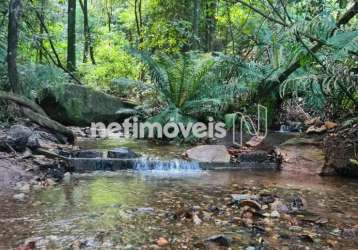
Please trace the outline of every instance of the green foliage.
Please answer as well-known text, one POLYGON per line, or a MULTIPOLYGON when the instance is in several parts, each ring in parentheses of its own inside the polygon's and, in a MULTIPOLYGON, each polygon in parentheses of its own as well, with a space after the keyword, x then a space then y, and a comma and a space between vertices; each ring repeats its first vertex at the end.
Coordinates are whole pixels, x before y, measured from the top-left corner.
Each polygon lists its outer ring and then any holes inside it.
POLYGON ((176 53, 180 52, 182 48, 186 46, 189 42, 190 30, 191 26, 190 22, 184 21, 177 21, 169 22, 165 20, 156 20, 153 24, 145 28, 144 32, 144 36, 147 37, 141 45, 141 48, 158 50, 165 53, 176 53), (153 34, 158 34, 155 36, 151 35, 153 34))
POLYGON ((344 60, 353 52, 357 54, 358 54, 358 31, 348 31, 346 32, 340 32, 336 34, 327 40, 327 43, 332 46, 334 46, 337 50, 333 52, 335 53, 333 55, 334 59, 339 60, 344 60))
POLYGON ((357 86, 358 82, 358 74, 354 73, 350 68, 343 64, 331 61, 326 63, 326 69, 315 68, 308 71, 301 71, 288 79, 282 84, 280 89, 281 97, 289 94, 303 97, 307 100, 307 104, 312 108, 323 111, 325 104, 329 105, 331 114, 334 117, 340 116, 339 112, 348 112, 353 109, 354 109, 357 104, 358 100, 357 86))
POLYGON ((230 113, 225 115, 225 120, 224 118, 226 128, 229 129, 233 128, 233 126, 237 116, 236 113, 230 113))
POLYGON ((6 41, 6 34, 0 30, 0 61, 2 65, 5 60, 6 56, 6 48, 7 50, 6 41))
MULTIPOLYGON (((83 14, 79 4, 77 9, 76 36, 77 78, 94 88, 122 97, 135 100, 152 108, 155 119, 165 121, 172 116, 177 120, 204 120, 208 115, 223 119, 226 112, 232 113, 250 109, 253 103, 258 101, 269 107, 272 119, 280 102, 279 98, 303 98, 309 110, 318 114, 329 108, 336 114, 356 111, 357 85, 358 21, 356 17, 351 19, 348 24, 336 28, 337 21, 353 5, 353 0, 332 1, 314 0, 294 1, 245 1, 246 5, 233 1, 147 0, 138 1, 112 0, 108 1, 88 1, 89 26, 96 65, 91 62, 83 63, 84 37, 83 14), (300 68, 289 74, 288 79, 282 82, 280 76, 297 60, 300 68), (140 51, 149 51, 139 55, 144 64, 125 49, 132 46, 140 51), (323 44, 319 50, 311 51, 318 43, 323 44), (194 12, 195 3, 199 8, 194 12)), ((50 38, 62 65, 66 65, 67 53, 67 1, 36 1, 24 1, 23 7, 18 54, 19 75, 27 96, 33 99, 38 97, 38 90, 44 87, 62 85, 70 80, 63 70, 50 65, 56 60, 54 51, 50 44, 50 38), (43 14, 48 34, 40 27, 36 12, 43 14)), ((9 89, 6 72, 7 1, 1 1, 0 26, 0 89, 9 89)))
POLYGON ((176 119, 188 120, 192 110, 193 111, 203 110, 209 103, 220 103, 219 99, 213 99, 206 96, 202 98, 199 93, 205 86, 209 89, 207 78, 208 80, 209 72, 213 67, 213 61, 208 59, 202 61, 193 54, 179 54, 174 58, 161 54, 155 59, 144 53, 140 53, 139 55, 147 67, 150 76, 160 96, 160 101, 162 101, 166 107, 164 112, 158 115, 156 120, 159 122, 168 120, 172 117, 176 119), (208 63, 203 63, 205 61, 208 63))
POLYGON ((253 88, 252 83, 260 74, 254 74, 252 65, 247 65, 237 58, 224 56, 213 57, 206 55, 202 56, 193 53, 181 54, 171 57, 161 54, 154 58, 144 53, 139 54, 146 66, 164 107, 161 112, 150 119, 150 121, 158 122, 163 124, 171 120, 185 123, 195 120, 206 120, 209 115, 218 118, 222 118, 228 107, 234 100, 240 96, 248 96, 253 88))
POLYGON ((33 64, 28 64, 24 65, 19 65, 19 78, 23 88, 25 95, 29 98, 34 100, 37 99, 41 99, 41 96, 39 94, 42 89, 53 86, 57 86, 59 87, 69 82, 70 79, 69 76, 60 69, 54 66, 47 65, 33 64))
POLYGON ((116 92, 116 88, 112 90, 112 81, 119 78, 124 78, 137 79, 139 75, 141 67, 137 60, 130 55, 121 48, 122 46, 119 42, 119 44, 112 40, 104 40, 99 43, 96 48, 96 65, 94 65, 89 62, 83 64, 79 66, 79 71, 81 72, 83 80, 89 85, 93 87, 101 89, 105 91, 116 92))

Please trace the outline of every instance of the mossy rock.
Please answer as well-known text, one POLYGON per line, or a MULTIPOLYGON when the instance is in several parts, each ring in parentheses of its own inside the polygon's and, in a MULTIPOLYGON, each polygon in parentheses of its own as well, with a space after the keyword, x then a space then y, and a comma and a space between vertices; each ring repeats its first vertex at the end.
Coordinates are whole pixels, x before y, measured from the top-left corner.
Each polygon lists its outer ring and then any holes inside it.
POLYGON ((123 121, 126 118, 135 114, 135 104, 120 100, 119 98, 97 91, 85 86, 72 84, 65 84, 60 86, 45 88, 40 94, 41 98, 39 102, 40 105, 51 118, 65 125, 78 126, 89 126, 93 122, 102 122, 106 123, 123 121))
POLYGON ((330 135, 326 138, 324 143, 325 159, 325 164, 322 170, 322 175, 339 175, 351 177, 358 177, 358 165, 356 155, 355 144, 355 140, 358 136, 358 129, 348 129, 341 131, 339 131, 335 134, 330 135))

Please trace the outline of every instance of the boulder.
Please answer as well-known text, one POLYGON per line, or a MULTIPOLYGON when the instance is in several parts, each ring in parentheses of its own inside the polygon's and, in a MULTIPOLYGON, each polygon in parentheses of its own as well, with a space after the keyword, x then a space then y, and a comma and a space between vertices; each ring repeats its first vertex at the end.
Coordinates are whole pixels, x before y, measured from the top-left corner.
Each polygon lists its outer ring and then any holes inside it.
POLYGON ((325 126, 328 130, 336 128, 338 125, 339 124, 330 121, 326 121, 325 124, 325 126))
POLYGON ((325 138, 324 143, 325 163, 323 168, 320 175, 340 175, 354 177, 358 177, 358 166, 354 163, 357 161, 355 140, 358 138, 358 126, 356 125, 351 127, 338 129, 338 131, 329 135, 325 138))
POLYGON ((202 146, 197 146, 186 151, 186 155, 189 159, 194 160, 201 162, 212 163, 229 163, 230 161, 230 155, 224 145, 200 145, 202 146))
POLYGON ((60 141, 53 135, 44 131, 38 131, 36 130, 30 135, 27 141, 26 146, 27 146, 32 149, 42 148, 47 149, 51 149, 56 148, 60 141))
POLYGON ((263 142, 264 138, 265 137, 255 136, 253 137, 247 142, 246 143, 247 146, 252 147, 256 147, 263 142))
POLYGON ((321 124, 322 122, 320 121, 320 117, 316 117, 309 119, 305 121, 304 120, 304 124, 307 126, 309 126, 316 125, 314 126, 323 125, 321 124))
POLYGON ((69 84, 59 86, 44 88, 40 93, 41 99, 38 101, 40 105, 51 118, 65 125, 82 126, 89 126, 93 122, 98 122, 109 123, 123 120, 131 115, 135 115, 135 104, 127 102, 115 97, 92 89, 92 88, 80 85, 69 84), (126 112, 119 112, 123 109, 126 112))
POLYGON ((323 133, 327 131, 327 127, 324 125, 323 125, 319 127, 317 127, 313 125, 314 126, 310 126, 306 131, 307 134, 319 134, 323 133))
POLYGON ((126 78, 116 78, 118 79, 113 79, 110 83, 110 88, 112 92, 119 94, 122 96, 129 96, 134 89, 138 86, 142 86, 144 85, 143 82, 130 79, 126 78))
POLYGON ((135 152, 130 149, 125 147, 120 147, 122 148, 116 148, 109 151, 108 152, 107 156, 108 158, 125 159, 137 158, 138 156, 135 152))
POLYGON ((30 136, 32 135, 33 131, 29 128, 22 125, 13 125, 9 130, 6 137, 6 143, 12 147, 17 150, 24 150, 26 147, 26 145, 30 136))

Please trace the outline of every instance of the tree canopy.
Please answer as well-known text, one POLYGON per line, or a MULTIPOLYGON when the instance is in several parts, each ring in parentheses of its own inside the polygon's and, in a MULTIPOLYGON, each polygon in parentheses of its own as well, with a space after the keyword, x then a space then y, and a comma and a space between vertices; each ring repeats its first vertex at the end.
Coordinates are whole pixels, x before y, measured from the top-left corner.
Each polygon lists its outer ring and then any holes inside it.
POLYGON ((182 109, 189 103, 193 112, 206 110, 227 113, 251 103, 263 103, 275 110, 287 99, 298 99, 304 102, 305 108, 316 114, 328 109, 327 116, 338 118, 355 115, 357 110, 358 37, 357 22, 358 2, 346 0, 300 0, 296 1, 274 0, 236 0, 79 0, 57 1, 51 0, 7 0, 1 2, 0 27, 0 59, 1 89, 6 90, 11 89, 22 92, 30 99, 42 98, 36 92, 47 85, 59 85, 69 81, 90 86, 120 97, 137 101, 145 99, 144 104, 164 110, 173 106, 183 115, 194 116, 182 109))

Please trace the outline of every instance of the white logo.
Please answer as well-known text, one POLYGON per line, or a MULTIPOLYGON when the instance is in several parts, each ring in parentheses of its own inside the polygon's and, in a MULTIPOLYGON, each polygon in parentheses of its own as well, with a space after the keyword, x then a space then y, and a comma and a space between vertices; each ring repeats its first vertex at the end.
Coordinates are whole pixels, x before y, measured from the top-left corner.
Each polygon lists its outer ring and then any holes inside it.
MULTIPOLYGON (((136 138, 140 139, 149 138, 153 138, 157 139, 164 138, 173 139, 178 137, 187 138, 191 136, 195 138, 205 138, 216 139, 225 138, 227 134, 226 124, 222 122, 215 122, 212 117, 208 117, 208 123, 196 122, 181 123, 181 122, 176 123, 172 118, 168 123, 164 124, 147 122, 139 122, 138 117, 133 117, 127 119, 121 124, 115 122, 111 123, 107 126, 101 122, 96 123, 92 122, 90 132, 90 136, 94 138, 98 137, 103 138, 136 138)), ((258 105, 257 127, 250 117, 240 112, 235 113, 232 121, 233 135, 232 139, 234 144, 239 146, 243 145, 243 130, 247 131, 250 135, 260 137, 266 137, 267 133, 267 108, 261 105, 258 105), (238 117, 240 121, 238 131, 236 127, 236 121, 238 117), (237 141, 236 134, 239 134, 240 138, 237 141)))
POLYGON ((233 120, 233 127, 232 125, 233 131, 233 137, 232 137, 234 145, 242 146, 243 144, 243 133, 245 129, 251 136, 254 136, 258 138, 265 138, 267 135, 268 130, 267 132, 268 127, 267 122, 267 109, 265 106, 259 105, 258 106, 257 126, 256 127, 252 119, 248 116, 240 112, 235 113, 233 120), (236 123, 237 117, 240 118, 240 124, 239 129, 237 132, 236 127, 236 123), (236 134, 239 133, 239 141, 237 141, 236 134), (262 131, 260 130, 263 130, 263 134, 262 131), (263 124, 263 128, 262 127, 263 124))

